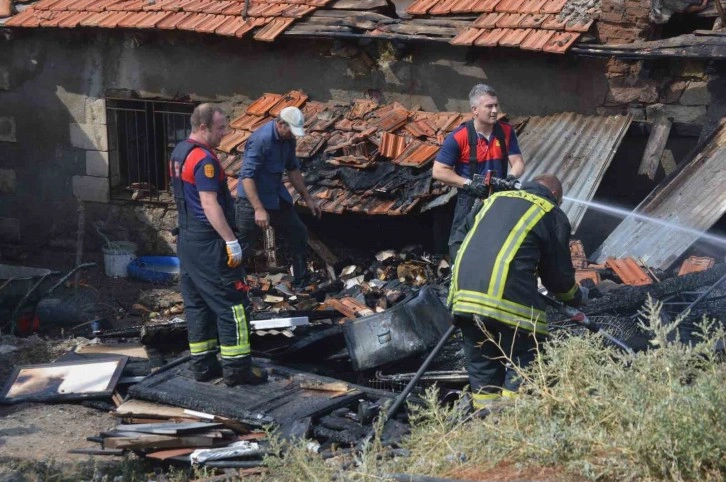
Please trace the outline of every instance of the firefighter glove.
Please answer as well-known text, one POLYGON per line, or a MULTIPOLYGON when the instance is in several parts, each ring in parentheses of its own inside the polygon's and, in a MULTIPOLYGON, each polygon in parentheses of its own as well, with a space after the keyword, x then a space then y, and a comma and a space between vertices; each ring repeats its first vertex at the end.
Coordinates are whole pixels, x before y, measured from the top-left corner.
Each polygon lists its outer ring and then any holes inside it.
POLYGON ((479 180, 475 180, 467 183, 462 188, 469 194, 478 198, 487 198, 489 195, 489 187, 479 180))
POLYGON ((238 267, 242 261, 242 249, 237 239, 231 241, 226 241, 226 251, 228 256, 227 265, 232 268, 238 267))

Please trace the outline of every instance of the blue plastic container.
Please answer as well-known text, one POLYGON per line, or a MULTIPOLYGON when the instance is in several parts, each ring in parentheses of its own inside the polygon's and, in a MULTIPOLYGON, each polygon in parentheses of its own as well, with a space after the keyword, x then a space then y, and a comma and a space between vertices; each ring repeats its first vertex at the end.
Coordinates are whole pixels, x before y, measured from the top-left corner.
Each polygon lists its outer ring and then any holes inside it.
POLYGON ((180 269, 179 258, 170 256, 144 256, 133 259, 128 266, 128 274, 135 278, 151 282, 156 282, 163 283, 177 281, 179 278, 180 269))

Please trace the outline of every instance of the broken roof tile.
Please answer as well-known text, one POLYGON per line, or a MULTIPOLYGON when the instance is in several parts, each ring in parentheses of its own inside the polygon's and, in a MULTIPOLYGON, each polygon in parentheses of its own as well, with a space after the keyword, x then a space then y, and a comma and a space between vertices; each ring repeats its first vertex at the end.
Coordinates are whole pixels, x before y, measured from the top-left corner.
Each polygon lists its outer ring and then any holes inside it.
POLYGON ((546 52, 563 53, 580 37, 580 33, 570 32, 556 32, 544 46, 542 50, 546 52))
POLYGON ((296 155, 300 158, 309 158, 315 156, 323 146, 327 139, 327 135, 318 133, 311 132, 296 141, 296 155))
POLYGON ((270 116, 277 117, 280 113, 285 107, 299 107, 303 105, 308 98, 302 91, 293 90, 289 92, 280 98, 276 104, 270 108, 269 113, 270 116))
POLYGON ((367 114, 371 112, 378 107, 378 103, 374 101, 366 99, 356 99, 353 106, 350 110, 346 116, 346 118, 354 120, 357 119, 361 119, 367 114))
POLYGON ((584 33, 588 31, 593 23, 593 19, 589 19, 588 21, 584 22, 580 20, 578 22, 577 20, 573 21, 568 21, 565 27, 565 31, 571 31, 580 32, 584 33))
POLYGON ((542 24, 542 28, 546 29, 557 30, 564 30, 566 23, 566 19, 560 19, 558 15, 550 15, 542 24))
POLYGON ((580 269, 575 269, 575 280, 578 284, 582 284, 582 280, 588 279, 592 281, 595 285, 599 284, 601 280, 599 272, 595 269, 587 268, 580 269))
POLYGON ((690 256, 682 264, 678 272, 678 276, 681 276, 687 274, 706 270, 712 268, 715 264, 715 259, 710 257, 706 257, 690 256))
POLYGON ((382 156, 391 159, 398 157, 405 150, 406 142, 404 138, 400 136, 386 132, 383 132, 380 141, 379 152, 382 156))
POLYGON ((612 269, 623 282, 628 285, 637 286, 651 284, 652 280, 648 275, 638 264, 633 258, 629 257, 621 259, 617 259, 610 257, 605 264, 608 268, 612 269))
POLYGON ((220 145, 218 149, 224 152, 229 153, 234 149, 240 144, 248 139, 252 132, 241 130, 232 130, 231 132, 222 138, 220 145))
POLYGON ((415 137, 433 137, 436 135, 436 131, 426 119, 419 119, 421 120, 410 122, 405 125, 405 129, 415 137))
POLYGON ((401 166, 422 167, 432 161, 439 150, 438 146, 425 143, 416 139, 414 139, 399 156, 395 158, 392 162, 401 166))
POLYGON ((261 116, 266 115, 273 106, 282 99, 283 96, 278 94, 272 93, 264 93, 261 97, 248 106, 245 112, 250 115, 261 116))

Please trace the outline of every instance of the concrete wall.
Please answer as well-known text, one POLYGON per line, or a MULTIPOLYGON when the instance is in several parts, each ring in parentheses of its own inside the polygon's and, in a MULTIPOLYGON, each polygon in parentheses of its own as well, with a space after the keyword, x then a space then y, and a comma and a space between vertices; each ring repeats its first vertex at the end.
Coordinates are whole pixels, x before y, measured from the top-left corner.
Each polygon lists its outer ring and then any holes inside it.
POLYGON ((104 96, 218 101, 237 113, 251 100, 264 93, 302 89, 314 100, 350 100, 366 95, 381 95, 386 102, 397 100, 410 107, 417 104, 427 110, 468 110, 468 92, 474 83, 485 82, 497 87, 503 109, 511 115, 543 115, 566 110, 592 115, 606 98, 605 61, 526 52, 512 49, 469 49, 429 43, 409 44, 402 50, 377 42, 358 44, 300 39, 282 39, 272 44, 189 34, 37 29, 15 30, 0 42, 0 180, 0 238, 25 244, 60 237, 74 238, 78 197, 94 205, 86 212, 115 226, 120 219, 132 223, 128 237, 161 251, 168 239, 149 234, 148 225, 174 224, 167 211, 157 212, 134 205, 110 207, 108 149, 104 96))

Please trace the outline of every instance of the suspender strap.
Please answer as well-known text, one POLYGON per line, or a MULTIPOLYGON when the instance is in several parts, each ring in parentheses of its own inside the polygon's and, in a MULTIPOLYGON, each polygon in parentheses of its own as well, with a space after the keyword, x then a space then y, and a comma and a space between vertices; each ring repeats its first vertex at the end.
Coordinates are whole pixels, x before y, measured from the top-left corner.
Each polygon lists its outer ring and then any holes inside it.
MULTIPOLYGON (((472 180, 475 174, 479 174, 479 165, 477 155, 478 134, 475 129, 473 119, 466 122, 465 125, 467 129, 469 148, 469 176, 472 180)), ((502 166, 503 172, 502 177, 506 179, 508 168, 508 151, 504 131, 500 123, 496 122, 493 128, 493 132, 495 139, 499 142, 503 156, 502 166)))

